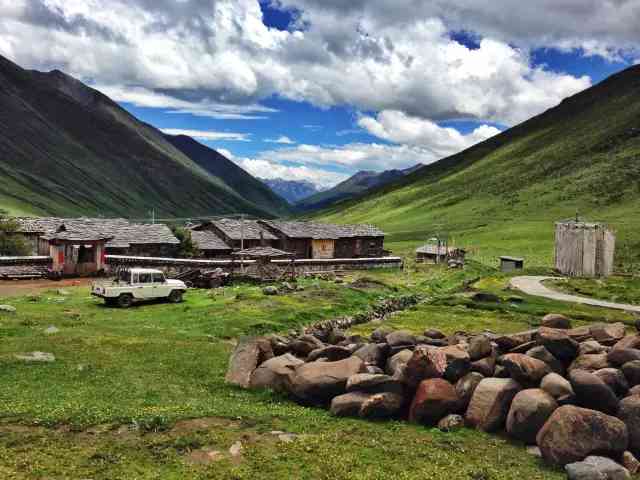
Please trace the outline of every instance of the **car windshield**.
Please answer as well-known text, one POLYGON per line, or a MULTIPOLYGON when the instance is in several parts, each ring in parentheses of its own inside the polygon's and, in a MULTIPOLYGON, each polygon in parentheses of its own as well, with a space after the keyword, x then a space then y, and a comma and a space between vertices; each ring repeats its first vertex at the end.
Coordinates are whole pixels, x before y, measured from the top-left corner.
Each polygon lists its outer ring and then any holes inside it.
POLYGON ((120 282, 129 283, 130 279, 130 272, 127 270, 122 270, 118 272, 117 280, 120 282))

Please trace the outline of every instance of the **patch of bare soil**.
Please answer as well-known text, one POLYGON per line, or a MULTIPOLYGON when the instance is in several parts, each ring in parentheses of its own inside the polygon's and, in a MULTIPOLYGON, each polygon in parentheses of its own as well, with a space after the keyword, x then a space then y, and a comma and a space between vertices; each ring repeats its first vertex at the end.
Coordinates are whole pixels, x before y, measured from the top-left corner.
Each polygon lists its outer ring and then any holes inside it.
POLYGON ((0 280, 0 298, 6 297, 23 296, 39 293, 43 291, 68 287, 83 286, 88 286, 96 279, 88 278, 78 278, 76 279, 63 279, 58 281, 54 281, 45 279, 39 280, 0 280))

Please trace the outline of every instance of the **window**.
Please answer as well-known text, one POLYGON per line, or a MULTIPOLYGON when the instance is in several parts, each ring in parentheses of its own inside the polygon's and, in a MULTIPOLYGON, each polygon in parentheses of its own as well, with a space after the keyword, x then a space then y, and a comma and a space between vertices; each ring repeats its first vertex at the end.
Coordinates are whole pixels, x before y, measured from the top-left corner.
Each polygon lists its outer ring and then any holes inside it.
POLYGON ((164 283, 165 281, 165 279, 164 274, 160 273, 152 273, 153 283, 164 283))
POLYGON ((140 273, 139 275, 139 279, 138 283, 142 284, 151 283, 152 283, 152 274, 150 273, 140 273))

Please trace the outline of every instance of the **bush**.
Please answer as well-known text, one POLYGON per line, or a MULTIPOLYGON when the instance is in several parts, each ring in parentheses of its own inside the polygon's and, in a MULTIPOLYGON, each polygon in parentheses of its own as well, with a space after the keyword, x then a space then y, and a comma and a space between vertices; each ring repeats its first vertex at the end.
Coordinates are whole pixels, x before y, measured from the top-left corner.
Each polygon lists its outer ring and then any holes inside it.
POLYGON ((7 212, 0 210, 0 256, 19 256, 28 255, 30 251, 29 247, 25 239, 21 236, 15 233, 19 227, 18 223, 12 218, 8 216, 7 212))

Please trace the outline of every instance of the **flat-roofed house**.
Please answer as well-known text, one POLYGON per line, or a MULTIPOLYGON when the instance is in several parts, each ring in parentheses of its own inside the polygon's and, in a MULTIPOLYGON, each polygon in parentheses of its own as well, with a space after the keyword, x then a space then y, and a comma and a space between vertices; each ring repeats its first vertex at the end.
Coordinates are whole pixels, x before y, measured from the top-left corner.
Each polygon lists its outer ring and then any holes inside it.
POLYGON ((384 239, 385 235, 383 231, 373 225, 359 224, 354 225, 336 225, 336 234, 338 238, 335 243, 335 247, 334 258, 380 257, 384 256, 384 239))
POLYGON ((191 230, 190 232, 193 242, 198 249, 201 257, 205 258, 228 257, 232 254, 233 249, 228 245, 215 233, 209 230, 191 230))
POLYGON ((256 220, 240 219, 219 219, 205 222, 190 228, 194 231, 203 231, 207 230, 213 232, 234 250, 245 249, 260 246, 266 246, 275 247, 279 239, 256 220))

